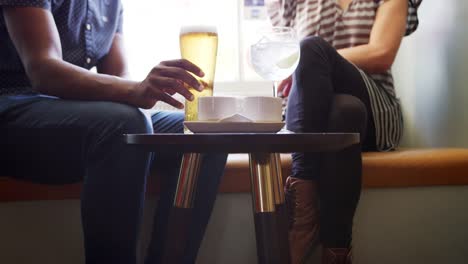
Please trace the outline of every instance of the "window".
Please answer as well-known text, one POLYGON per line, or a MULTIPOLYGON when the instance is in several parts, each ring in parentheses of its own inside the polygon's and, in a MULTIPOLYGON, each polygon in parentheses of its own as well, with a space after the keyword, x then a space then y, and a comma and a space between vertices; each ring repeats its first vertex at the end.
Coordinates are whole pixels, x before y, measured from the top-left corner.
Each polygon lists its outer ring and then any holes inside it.
POLYGON ((123 0, 124 10, 124 30, 126 50, 129 58, 129 70, 133 79, 143 79, 151 68, 163 60, 180 58, 179 45, 179 31, 182 24, 211 23, 217 25, 219 38, 217 65, 215 81, 215 94, 244 95, 258 95, 271 93, 271 83, 262 80, 248 65, 246 49, 251 41, 253 35, 259 27, 270 25, 263 4, 263 0, 173 0, 169 1, 157 0, 141 0, 137 1, 123 0))

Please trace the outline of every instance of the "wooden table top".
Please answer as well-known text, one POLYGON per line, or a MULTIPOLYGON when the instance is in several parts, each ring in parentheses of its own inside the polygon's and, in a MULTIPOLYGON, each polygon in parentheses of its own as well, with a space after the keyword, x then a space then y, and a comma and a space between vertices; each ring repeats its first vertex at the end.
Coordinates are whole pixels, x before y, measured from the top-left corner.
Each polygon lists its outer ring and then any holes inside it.
POLYGON ((177 134, 163 133, 161 134, 130 134, 124 135, 125 142, 130 145, 140 147, 148 151, 166 152, 200 153, 211 152, 240 153, 264 152, 273 153, 312 152, 331 152, 340 150, 355 144, 359 143, 359 133, 221 133, 177 134))

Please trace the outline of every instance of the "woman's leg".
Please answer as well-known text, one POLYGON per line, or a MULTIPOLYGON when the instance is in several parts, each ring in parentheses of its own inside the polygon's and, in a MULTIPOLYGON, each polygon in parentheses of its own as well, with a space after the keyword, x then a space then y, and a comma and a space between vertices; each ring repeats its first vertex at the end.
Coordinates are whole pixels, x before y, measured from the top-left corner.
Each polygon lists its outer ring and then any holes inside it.
MULTIPOLYGON (((347 148, 335 153, 323 153, 320 159, 321 164, 320 173, 318 180, 318 186, 320 201, 320 235, 322 245, 327 248, 346 248, 350 247, 354 213, 360 196, 361 188, 362 160, 361 162, 361 143, 347 148)), ((345 94, 337 94, 332 101, 327 132, 352 132, 365 134, 367 122, 367 114, 366 109, 361 100, 356 97, 345 94)))
MULTIPOLYGON (((364 82, 358 70, 350 63, 340 56, 334 48, 328 43, 319 37, 310 37, 305 39, 301 43, 301 57, 300 62, 293 76, 293 86, 290 94, 288 98, 288 103, 286 115, 287 128, 292 131, 297 132, 323 132, 328 130, 329 116, 333 99, 336 94, 346 94, 355 96, 363 102, 368 113, 367 121, 373 123, 371 112, 369 96, 364 82)), ((319 175, 319 158, 320 154, 312 153, 293 153, 293 173, 294 177, 309 179, 317 179, 319 175)), ((365 136, 366 131, 362 131, 361 138, 362 142, 371 138, 365 136)))
MULTIPOLYGON (((365 133, 373 130, 369 99, 366 87, 358 70, 338 54, 335 49, 322 39, 317 37, 306 38, 301 43, 301 60, 293 78, 293 88, 289 96, 286 121, 288 129, 295 132, 361 132, 361 142, 372 141, 365 133)), ((287 192, 296 193, 295 198, 301 200, 303 204, 309 205, 309 216, 305 215, 296 218, 300 219, 313 219, 308 222, 317 221, 317 212, 320 207, 320 233, 321 242, 327 247, 349 247, 351 232, 352 220, 360 192, 361 168, 360 147, 354 147, 335 154, 309 153, 293 153, 293 173, 292 178, 288 179, 287 192), (315 199, 317 188, 320 199, 320 206, 315 201, 303 202, 308 199, 315 199), (298 192, 301 188, 311 190, 312 194, 305 194, 298 192), (336 218, 343 219, 340 223, 336 218)), ((300 232, 305 236, 314 232, 316 224, 308 224, 309 231, 294 229, 294 224, 291 232, 300 232)), ((292 211, 304 213, 304 209, 297 205, 292 211)), ((308 226, 305 222, 301 226, 308 226)), ((300 248, 307 248, 303 244, 300 248)))
POLYGON ((123 133, 151 133, 152 129, 145 117, 138 109, 121 104, 106 102, 71 101, 52 98, 37 97, 16 101, 4 98, 10 106, 0 113, 1 155, 3 161, 8 161, 1 168, 8 171, 9 175, 27 180, 51 184, 59 184, 76 182, 84 178, 81 208, 86 260, 86 264, 103 263, 136 263, 136 248, 144 198, 145 182, 151 154, 126 146, 122 139, 123 133))

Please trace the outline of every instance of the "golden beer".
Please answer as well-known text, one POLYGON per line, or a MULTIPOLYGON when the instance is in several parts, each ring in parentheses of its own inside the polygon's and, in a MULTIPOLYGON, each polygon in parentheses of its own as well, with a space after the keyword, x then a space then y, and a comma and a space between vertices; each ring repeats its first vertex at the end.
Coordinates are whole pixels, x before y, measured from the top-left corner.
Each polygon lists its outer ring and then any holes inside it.
POLYGON ((206 75, 202 78, 195 76, 199 82, 203 84, 204 90, 200 92, 191 87, 188 88, 194 95, 194 100, 190 101, 186 100, 185 107, 185 121, 194 121, 198 120, 198 98, 204 96, 213 96, 213 86, 216 64, 218 41, 218 35, 215 27, 203 26, 190 26, 188 27, 182 27, 180 34, 180 49, 182 58, 186 59, 193 63, 202 69, 205 74, 206 75))

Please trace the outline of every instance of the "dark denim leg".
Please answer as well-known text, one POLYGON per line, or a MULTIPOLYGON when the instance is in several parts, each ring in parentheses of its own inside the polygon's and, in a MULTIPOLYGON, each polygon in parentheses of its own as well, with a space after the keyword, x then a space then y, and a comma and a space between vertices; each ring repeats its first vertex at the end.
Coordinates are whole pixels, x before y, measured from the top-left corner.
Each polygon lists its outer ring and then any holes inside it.
MULTIPOLYGON (((288 101, 287 116, 286 120, 288 129, 297 132, 356 132, 361 134, 361 142, 370 147, 375 140, 374 127, 369 97, 365 83, 356 67, 340 56, 336 50, 320 37, 310 37, 301 42, 301 61, 293 77, 293 87, 288 101)), ((304 179, 319 181, 320 206, 321 238, 324 245, 328 247, 346 247, 350 245, 352 222, 361 191, 361 149, 360 145, 335 153, 293 153, 293 176, 304 179)))
POLYGON ((103 263, 121 263, 130 264, 136 262, 136 248, 144 198, 145 184, 150 158, 150 154, 126 146, 121 138, 123 133, 152 133, 152 128, 144 115, 137 109, 126 105, 108 102, 97 102, 75 101, 38 97, 13 103, 0 114, 0 129, 2 133, 2 145, 6 145, 7 153, 2 150, 2 154, 14 161, 7 167, 12 176, 44 183, 57 183, 74 182, 82 178, 84 179, 81 208, 86 258, 86 264, 103 263))
POLYGON ((190 226, 190 233, 185 255, 184 264, 194 264, 196 261, 197 255, 207 227, 218 191, 221 178, 223 174, 227 158, 227 154, 221 153, 215 154, 204 154, 201 166, 201 172, 198 181, 196 195, 194 202, 194 213, 193 220, 190 226))
MULTIPOLYGON (((172 206, 178 179, 182 154, 176 153, 156 153, 153 165, 159 170, 161 177, 161 190, 157 207, 153 220, 151 240, 147 252, 145 263, 152 264, 160 262, 165 245, 165 238, 167 235, 167 229, 169 218, 170 209, 172 206)), ((172 112, 158 112, 152 116, 153 126, 155 133, 183 133, 183 114, 172 112)))
MULTIPOLYGON (((362 162, 361 157, 361 143, 335 153, 323 153, 320 160, 321 162, 320 176, 318 180, 318 186, 320 201, 320 235, 323 246, 331 248, 346 248, 350 246, 352 234, 352 229, 354 214, 360 197, 361 189, 362 162)), ((328 132, 345 132, 360 133, 365 137, 367 114, 366 108, 362 101, 355 97, 350 95, 341 94, 335 96, 331 105, 331 111, 329 115, 328 128, 328 132)))
MULTIPOLYGON (((326 131, 329 110, 334 91, 332 79, 333 65, 333 60, 327 47, 320 38, 313 37, 305 39, 301 43, 301 55, 299 64, 293 76, 293 85, 288 100, 286 115, 287 129, 294 132, 322 132, 326 131)), ((293 161, 292 168, 294 177, 306 179, 316 179, 319 175, 319 154, 315 153, 292 153, 293 161)))
MULTIPOLYGON (((373 123, 372 118, 369 98, 366 87, 358 70, 350 63, 340 56, 332 46, 322 39, 318 37, 310 37, 305 39, 301 43, 301 58, 298 67, 293 76, 293 85, 288 101, 286 116, 287 128, 292 131, 297 132, 327 132, 332 100, 336 94, 348 94, 358 98, 364 103, 369 114, 368 121, 373 123)), ((293 176, 305 179, 318 179, 320 170, 319 161, 320 154, 314 153, 293 153, 293 176)))
MULTIPOLYGON (((185 246, 181 240, 181 247, 186 247, 184 263, 195 263, 199 247, 200 247, 215 201, 221 177, 223 173, 227 155, 225 154, 204 154, 198 181, 194 205, 194 214, 189 229, 190 231, 189 240, 185 246)), ((164 240, 167 228, 169 211, 172 206, 180 168, 181 155, 161 154, 155 153, 155 166, 165 166, 167 169, 163 183, 157 210, 154 218, 152 239, 149 247, 146 262, 148 264, 160 263, 161 255, 165 247, 164 240), (172 165, 177 163, 177 167, 172 165)), ((153 115, 154 133, 183 133, 183 128, 182 124, 184 117, 183 113, 169 112, 160 112, 153 115)))

